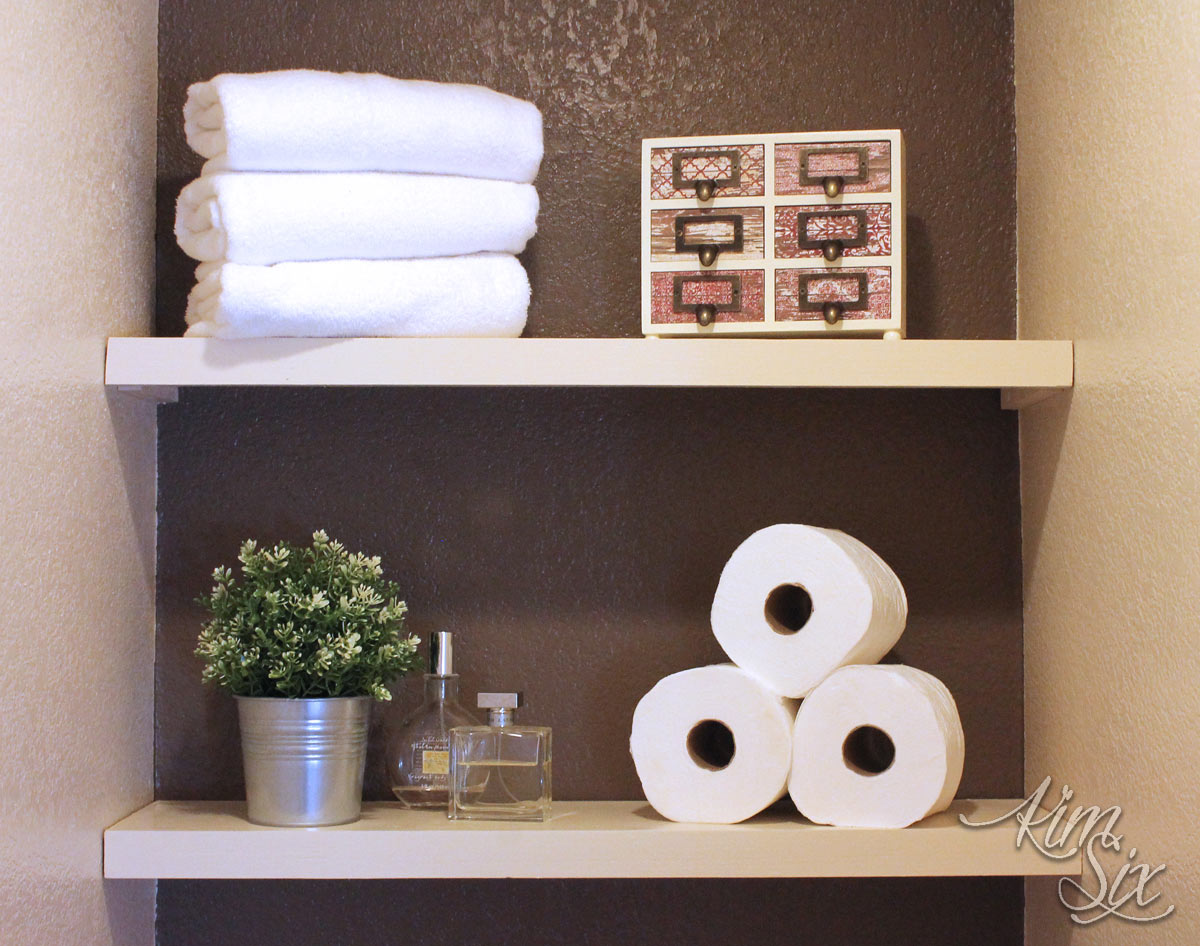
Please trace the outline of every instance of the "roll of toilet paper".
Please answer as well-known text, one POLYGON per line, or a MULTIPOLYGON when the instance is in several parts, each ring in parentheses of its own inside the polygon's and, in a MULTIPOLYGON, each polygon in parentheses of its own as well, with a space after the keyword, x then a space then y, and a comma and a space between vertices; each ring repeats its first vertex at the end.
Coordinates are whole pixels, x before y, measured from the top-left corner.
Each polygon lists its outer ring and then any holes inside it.
POLYGON ((847 666, 833 673, 804 700, 795 721, 792 750, 794 762, 789 780, 789 793, 803 816, 817 823, 841 826, 874 827, 904 827, 946 808, 954 797, 961 779, 964 757, 964 736, 953 696, 937 677, 911 667, 897 665, 847 666))
POLYGON ((750 674, 728 663, 681 671, 662 679, 638 703, 633 720, 630 748, 647 800, 661 815, 673 821, 733 824, 755 815, 786 794, 796 702, 774 694, 750 674))
POLYGON ((841 531, 796 524, 776 524, 754 533, 736 549, 721 573, 711 612, 712 630, 731 661, 761 678, 775 691, 790 698, 803 697, 841 665, 876 663, 902 635, 907 617, 907 602, 903 587, 888 565, 866 545, 841 531))

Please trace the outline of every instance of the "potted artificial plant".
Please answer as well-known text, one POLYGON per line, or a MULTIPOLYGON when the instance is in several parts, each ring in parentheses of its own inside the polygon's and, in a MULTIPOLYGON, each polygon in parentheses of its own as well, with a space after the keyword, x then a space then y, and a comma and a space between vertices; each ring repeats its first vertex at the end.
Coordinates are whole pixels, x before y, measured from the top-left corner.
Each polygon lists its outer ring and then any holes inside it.
POLYGON ((262 549, 249 539, 240 548, 241 579, 225 566, 215 568, 213 591, 197 600, 213 615, 201 631, 196 652, 205 662, 202 679, 228 689, 237 698, 249 818, 255 824, 313 826, 351 822, 359 817, 371 702, 391 699, 386 684, 396 676, 416 668, 418 637, 402 635, 406 606, 395 583, 383 579, 380 558, 351 552, 319 530, 307 549, 284 542, 262 549))

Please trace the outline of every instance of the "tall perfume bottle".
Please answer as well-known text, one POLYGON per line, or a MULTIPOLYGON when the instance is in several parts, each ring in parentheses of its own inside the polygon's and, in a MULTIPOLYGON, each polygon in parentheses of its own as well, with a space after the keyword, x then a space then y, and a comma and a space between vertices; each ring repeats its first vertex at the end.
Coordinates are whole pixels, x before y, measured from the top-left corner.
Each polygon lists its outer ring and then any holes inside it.
POLYGON ((516 725, 515 712, 522 702, 520 693, 479 693, 477 706, 488 709, 488 725, 457 727, 451 730, 449 818, 459 820, 544 821, 549 811, 551 798, 551 728, 516 725))
POLYGON ((409 808, 446 808, 448 803, 450 731, 452 727, 477 725, 477 719, 458 703, 458 675, 453 672, 453 641, 451 632, 440 631, 430 640, 430 672, 424 675, 424 703, 405 719, 389 744, 386 756, 390 785, 395 796, 409 808))

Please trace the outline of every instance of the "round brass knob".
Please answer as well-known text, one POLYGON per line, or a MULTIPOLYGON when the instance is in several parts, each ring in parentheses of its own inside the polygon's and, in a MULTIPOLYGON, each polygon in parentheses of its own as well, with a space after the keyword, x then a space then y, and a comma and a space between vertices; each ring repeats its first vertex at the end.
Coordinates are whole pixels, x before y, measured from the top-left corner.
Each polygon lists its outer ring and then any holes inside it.
POLYGON ((716 307, 710 304, 705 304, 697 307, 696 312, 696 320, 699 325, 704 326, 710 325, 715 321, 716 315, 716 307))
POLYGON ((699 180, 695 182, 695 189, 698 199, 702 201, 708 201, 713 197, 715 190, 715 182, 706 180, 699 180))
POLYGON ((836 260, 842 255, 843 249, 842 241, 834 239, 825 241, 822 245, 822 252, 825 259, 831 262, 836 260))
POLYGON ((823 308, 823 316, 825 321, 831 325, 835 324, 841 320, 844 311, 844 307, 840 302, 826 302, 823 308))
POLYGON ((822 183, 825 195, 829 198, 834 198, 840 195, 843 189, 844 181, 842 177, 838 176, 829 176, 824 178, 822 183))
POLYGON ((699 261, 704 266, 709 266, 713 264, 717 258, 719 250, 715 245, 704 245, 699 248, 699 261))

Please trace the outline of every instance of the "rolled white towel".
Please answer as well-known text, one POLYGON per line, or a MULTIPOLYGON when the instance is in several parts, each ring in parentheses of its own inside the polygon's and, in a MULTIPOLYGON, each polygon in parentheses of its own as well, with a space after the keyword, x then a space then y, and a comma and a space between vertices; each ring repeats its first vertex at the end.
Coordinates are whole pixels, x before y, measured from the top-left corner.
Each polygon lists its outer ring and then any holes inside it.
POLYGON ((251 264, 334 259, 397 259, 452 256, 483 252, 519 253, 536 231, 538 196, 532 184, 435 175, 365 173, 230 173, 203 176, 184 187, 177 202, 175 232, 180 248, 200 261, 221 260, 251 264))
POLYGON ((478 86, 398 79, 376 74, 334 73, 309 70, 290 70, 255 74, 222 74, 190 87, 184 109, 187 144, 208 160, 206 172, 222 170, 391 171, 441 173, 532 183, 543 155, 542 117, 533 104, 478 86))
POLYGON ((343 260, 284 263, 271 266, 205 263, 197 270, 198 281, 188 298, 186 336, 228 338, 272 337, 519 336, 525 325, 531 290, 523 266, 508 254, 482 254, 474 256, 410 260, 343 260))

